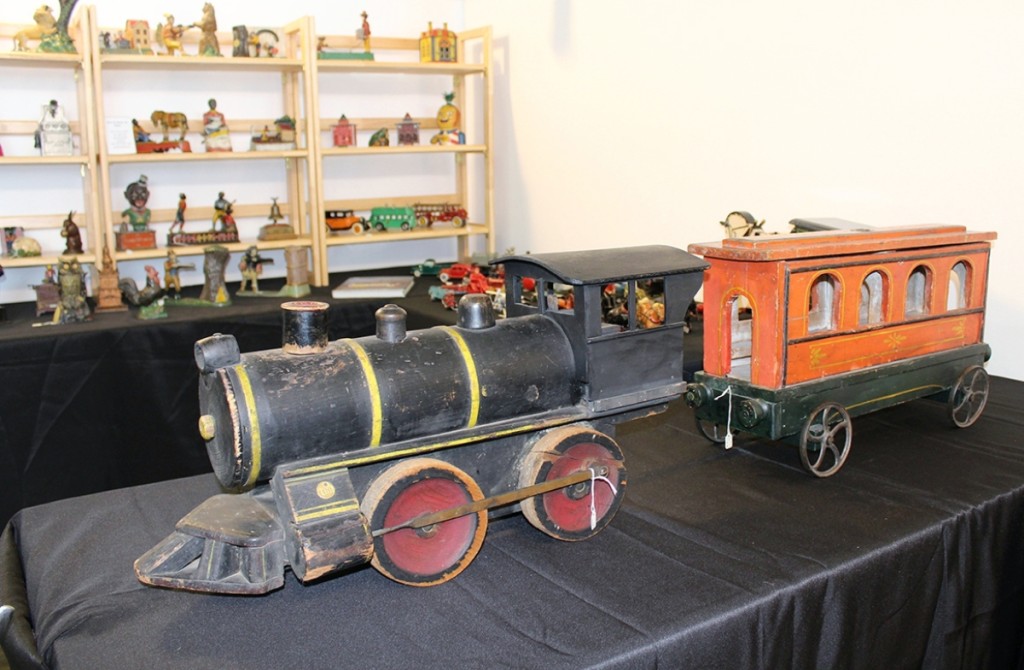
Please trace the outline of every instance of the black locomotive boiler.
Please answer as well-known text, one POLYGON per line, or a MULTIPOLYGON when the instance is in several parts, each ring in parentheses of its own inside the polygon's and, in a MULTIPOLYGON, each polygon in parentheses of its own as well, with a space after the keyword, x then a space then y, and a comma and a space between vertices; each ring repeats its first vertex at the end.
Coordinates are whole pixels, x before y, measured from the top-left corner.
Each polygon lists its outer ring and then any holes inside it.
POLYGON ((701 284, 705 261, 670 246, 646 247, 504 257, 507 318, 496 320, 488 296, 464 296, 456 325, 406 332, 403 309, 389 304, 377 312, 377 335, 328 342, 322 323, 326 304, 297 302, 284 305, 284 345, 278 350, 241 354, 233 336, 215 335, 196 343, 195 354, 200 373, 200 429, 219 482, 232 492, 212 497, 184 517, 171 535, 136 561, 137 576, 147 584, 206 592, 256 594, 282 587, 286 565, 303 582, 367 562, 395 581, 422 587, 447 581, 465 569, 482 546, 490 512, 519 508, 531 524, 558 540, 587 539, 608 524, 622 501, 627 480, 623 454, 614 439, 614 424, 658 411, 683 393, 683 326, 687 308, 701 284), (653 322, 637 316, 648 286, 663 286, 664 318, 653 322), (602 306, 612 285, 624 294, 621 322, 608 324, 602 306))

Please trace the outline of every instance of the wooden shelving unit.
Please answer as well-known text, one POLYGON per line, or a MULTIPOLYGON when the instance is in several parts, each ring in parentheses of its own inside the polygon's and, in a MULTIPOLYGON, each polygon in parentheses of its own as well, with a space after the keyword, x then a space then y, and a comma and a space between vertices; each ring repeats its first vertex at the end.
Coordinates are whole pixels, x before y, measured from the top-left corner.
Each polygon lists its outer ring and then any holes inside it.
MULTIPOLYGON (((73 80, 76 98, 77 116, 68 120, 78 153, 70 156, 40 156, 37 150, 12 152, 10 142, 4 156, 0 156, 0 185, 0 194, 10 187, 11 180, 4 177, 5 171, 26 169, 39 174, 39 179, 75 190, 75 182, 82 193, 80 198, 45 204, 54 208, 53 213, 32 213, 15 210, 8 205, 0 216, 0 227, 22 227, 29 236, 46 231, 59 231, 69 212, 75 211, 74 219, 82 234, 85 253, 78 255, 79 262, 90 264, 95 263, 101 247, 98 216, 97 179, 94 159, 95 151, 94 93, 89 79, 92 69, 91 54, 87 49, 74 54, 25 52, 0 52, 0 72, 11 73, 21 70, 40 71, 37 77, 68 85, 73 80)), ((41 256, 19 258, 3 256, 0 262, 6 268, 41 268, 58 263, 64 247, 64 240, 50 233, 41 256)), ((35 133, 39 122, 37 117, 30 119, 0 119, 0 140, 9 137, 24 146, 35 133)), ((76 43, 82 43, 82 37, 91 33, 87 13, 78 12, 70 25, 70 34, 76 43)), ((0 41, 11 39, 24 25, 0 24, 0 41)), ((3 199, 10 204, 13 194, 9 192, 3 199)), ((40 99, 40 107, 48 101, 40 99)))
MULTIPOLYGON (((459 257, 468 257, 471 237, 483 237, 488 255, 494 254, 493 159, 491 52, 491 29, 485 28, 459 31, 460 63, 420 62, 418 38, 372 38, 375 61, 314 59, 310 117, 318 120, 313 162, 318 171, 318 200, 313 212, 322 219, 314 228, 317 248, 322 250, 320 272, 326 275, 328 268, 328 248, 381 242, 398 243, 429 239, 452 238, 457 240, 459 257), (479 118, 479 126, 467 133, 467 145, 430 145, 430 135, 439 130, 435 117, 414 117, 421 130, 419 145, 378 147, 359 146, 335 148, 327 137, 338 120, 336 116, 324 116, 321 106, 321 83, 328 78, 358 76, 439 75, 451 77, 449 89, 455 94, 455 103, 465 119, 471 113, 479 118), (328 161, 355 161, 372 156, 425 155, 449 155, 454 163, 454 177, 449 194, 397 194, 375 198, 332 199, 327 197, 323 174, 328 161), (329 233, 322 220, 324 210, 347 209, 366 212, 377 206, 405 206, 447 203, 459 204, 478 217, 459 229, 441 223, 435 228, 418 228, 410 231, 354 234, 350 232, 329 233), (482 179, 482 203, 470 202, 469 169, 466 159, 478 155, 482 160, 477 176, 482 179), (472 100, 481 107, 471 111, 467 87, 471 78, 479 79, 479 88, 472 100), (468 52, 476 52, 478 61, 464 62, 468 52)), ((360 128, 394 128, 402 117, 348 117, 349 122, 360 128)), ((333 49, 358 51, 362 48, 361 41, 351 36, 330 35, 322 37, 333 49)), ((310 18, 310 35, 317 35, 314 19, 310 18)), ((353 107, 358 107, 358 100, 353 100, 353 107)), ((438 107, 444 101, 438 96, 438 107)))
MULTIPOLYGON (((296 121, 297 131, 305 126, 305 71, 308 66, 309 37, 306 31, 308 23, 304 17, 280 28, 282 57, 177 56, 106 53, 99 48, 98 28, 94 39, 93 76, 97 102, 98 148, 98 168, 101 184, 103 230, 115 261, 140 260, 165 257, 168 250, 158 236, 158 249, 115 251, 114 246, 115 233, 121 225, 121 212, 127 204, 119 193, 135 176, 127 170, 134 166, 139 172, 157 165, 178 166, 183 170, 191 166, 224 165, 222 190, 231 190, 231 165, 254 162, 276 162, 281 164, 280 176, 281 190, 287 195, 277 201, 282 213, 298 235, 294 240, 257 241, 254 234, 240 236, 240 242, 223 245, 233 252, 241 252, 253 244, 262 250, 300 246, 310 249, 312 264, 318 255, 310 228, 313 220, 308 209, 316 187, 309 167, 311 152, 309 141, 297 132, 297 149, 281 151, 257 151, 205 152, 194 131, 203 127, 202 118, 189 118, 191 153, 114 154, 109 152, 105 130, 107 84, 126 73, 146 73, 170 84, 186 85, 191 75, 199 71, 229 78, 240 73, 259 73, 269 87, 280 86, 282 103, 279 116, 287 115, 296 121)), ((205 220, 212 222, 213 208, 190 199, 186 220, 189 231, 202 231, 205 220)), ((236 221, 265 217, 272 203, 269 198, 264 202, 234 203, 232 212, 236 221)), ((236 136, 242 128, 270 126, 275 119, 228 119, 228 125, 236 136)), ((175 210, 152 209, 152 223, 172 222, 175 210)), ((202 255, 204 246, 173 246, 177 256, 202 255)), ((230 53, 232 34, 217 32, 222 53, 230 53)), ((148 119, 138 119, 144 130, 157 135, 148 119)), ((94 7, 89 7, 93 25, 97 25, 94 7)), ((163 186, 175 192, 178 186, 163 186)))
MULTIPOLYGON (((460 60, 473 53, 469 63, 423 63, 418 61, 419 38, 373 38, 374 61, 318 59, 314 18, 303 17, 280 28, 277 57, 230 57, 232 33, 217 32, 223 57, 128 54, 104 51, 100 46, 101 29, 94 6, 79 6, 75 15, 75 41, 80 54, 0 53, 0 68, 42 68, 70 73, 77 80, 79 117, 71 121, 81 153, 69 157, 0 156, 0 170, 16 166, 55 172, 81 173, 83 200, 51 215, 32 212, 0 216, 0 225, 58 229, 72 208, 87 243, 81 262, 95 263, 105 245, 117 263, 166 257, 167 249, 161 236, 174 217, 176 209, 151 205, 151 228, 158 231, 157 250, 115 251, 115 232, 120 229, 125 187, 148 170, 162 171, 163 205, 167 205, 166 192, 185 190, 165 175, 216 168, 218 184, 209 188, 231 192, 231 180, 243 167, 280 164, 278 206, 299 237, 290 240, 258 241, 252 219, 266 220, 272 199, 234 203, 235 220, 249 219, 247 230, 240 225, 241 242, 225 245, 234 253, 254 244, 264 251, 299 245, 309 249, 312 284, 327 285, 330 269, 329 250, 338 247, 448 239, 456 241, 459 256, 468 256, 473 240, 482 240, 488 254, 494 254, 492 129, 491 34, 489 27, 459 32, 460 60), (112 153, 107 134, 108 118, 136 117, 146 132, 157 133, 148 118, 159 96, 140 91, 137 104, 125 105, 122 77, 159 83, 160 95, 178 90, 193 90, 192 80, 198 76, 231 82, 237 75, 260 77, 260 91, 280 86, 281 115, 296 121, 297 148, 285 151, 241 151, 237 139, 242 130, 272 125, 274 118, 227 118, 236 145, 234 152, 203 152, 200 118, 188 118, 191 153, 112 153), (444 78, 443 90, 455 92, 455 104, 475 121, 463 145, 430 145, 430 138, 438 129, 436 117, 420 115, 421 145, 407 146, 334 148, 329 133, 338 118, 321 114, 320 83, 342 77, 391 77, 395 75, 426 75, 444 78), (453 177, 444 193, 396 192, 385 197, 329 198, 324 183, 324 167, 334 162, 403 155, 450 157, 453 177), (401 232, 373 233, 329 233, 324 222, 326 209, 351 209, 369 214, 374 207, 451 203, 467 208, 471 219, 460 229, 447 224, 401 232), (122 99, 113 112, 107 98, 122 99)), ((212 198, 207 202, 188 193, 187 230, 198 233, 213 216, 212 198)), ((34 134, 38 120, 0 119, 0 136, 34 134)), ((403 119, 396 109, 396 117, 367 115, 349 119, 363 129, 393 127, 403 119)), ((44 256, 31 259, 2 258, 6 267, 42 266, 56 262, 59 250, 45 249, 44 256)), ((331 47, 356 49, 362 45, 352 36, 326 36, 331 47)), ((179 257, 202 255, 203 246, 173 247, 179 257)), ((193 53, 198 31, 188 31, 183 40, 193 53)), ((0 26, 0 37, 9 36, 25 26, 0 26)), ((359 109, 359 94, 352 96, 351 109, 359 109)), ((443 104, 440 89, 434 102, 443 104)), ((208 97, 221 98, 213 89, 208 97)))

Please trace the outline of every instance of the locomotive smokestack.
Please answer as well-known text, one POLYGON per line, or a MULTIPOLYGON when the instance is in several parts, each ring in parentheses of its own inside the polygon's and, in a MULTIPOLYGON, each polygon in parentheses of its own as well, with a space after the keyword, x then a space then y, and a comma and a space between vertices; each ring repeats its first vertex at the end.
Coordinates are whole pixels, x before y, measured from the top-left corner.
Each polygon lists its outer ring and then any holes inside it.
POLYGON ((380 339, 387 342, 395 343, 403 341, 406 336, 406 310, 394 304, 387 304, 376 311, 375 315, 376 319, 376 336, 380 339))
POLYGON ((460 300, 458 306, 458 326, 468 329, 483 329, 493 327, 495 323, 495 316, 491 298, 485 294, 466 294, 460 300))
POLYGON ((328 344, 327 322, 326 318, 329 307, 327 303, 315 301, 290 301, 281 305, 283 311, 282 348, 288 354, 303 355, 323 352, 328 344))

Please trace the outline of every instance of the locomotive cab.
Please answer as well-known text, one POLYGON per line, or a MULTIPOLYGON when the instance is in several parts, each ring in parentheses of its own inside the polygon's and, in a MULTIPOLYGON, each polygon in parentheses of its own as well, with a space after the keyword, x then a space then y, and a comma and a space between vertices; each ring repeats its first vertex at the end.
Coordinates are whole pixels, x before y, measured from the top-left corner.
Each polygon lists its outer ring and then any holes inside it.
POLYGON ((508 317, 542 313, 560 325, 567 335, 574 353, 577 378, 581 383, 582 400, 588 412, 598 415, 628 407, 660 404, 679 396, 683 390, 683 326, 688 306, 701 285, 706 262, 686 252, 669 246, 643 246, 639 247, 507 257, 494 261, 505 266, 508 317))

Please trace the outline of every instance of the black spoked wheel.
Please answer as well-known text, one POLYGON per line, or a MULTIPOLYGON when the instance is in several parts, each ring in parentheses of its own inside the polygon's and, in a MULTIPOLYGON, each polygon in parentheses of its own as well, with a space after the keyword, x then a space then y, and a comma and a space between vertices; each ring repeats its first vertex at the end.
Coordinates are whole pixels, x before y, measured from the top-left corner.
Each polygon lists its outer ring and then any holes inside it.
POLYGON ((948 407, 950 419, 955 426, 962 428, 970 426, 981 416, 986 405, 989 392, 989 381, 987 372, 980 366, 976 365, 968 368, 961 374, 949 395, 948 407))
POLYGON ((836 402, 826 402, 816 408, 807 420, 801 433, 799 449, 802 464, 811 474, 822 478, 831 476, 840 470, 848 457, 852 440, 852 421, 847 411, 836 402))

